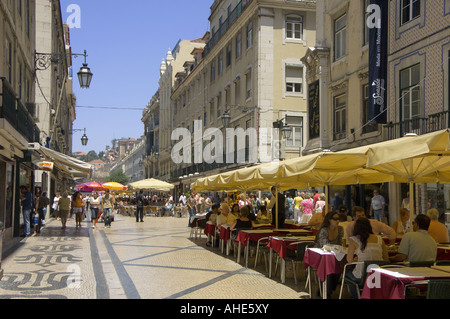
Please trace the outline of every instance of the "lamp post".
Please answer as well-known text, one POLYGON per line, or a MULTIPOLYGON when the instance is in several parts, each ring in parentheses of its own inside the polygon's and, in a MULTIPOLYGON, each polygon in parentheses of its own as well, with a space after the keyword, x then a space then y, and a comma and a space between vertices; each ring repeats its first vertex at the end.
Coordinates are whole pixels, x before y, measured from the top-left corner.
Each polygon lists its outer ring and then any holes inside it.
MULTIPOLYGON (((93 74, 88 66, 86 61, 87 57, 87 53, 85 49, 83 54, 71 53, 39 53, 35 51, 35 72, 47 70, 52 64, 58 64, 60 63, 69 56, 84 56, 84 61, 83 65, 78 73, 78 77, 80 84, 80 88, 89 88, 92 80, 93 74)), ((66 72, 64 76, 63 83, 63 87, 61 90, 58 102, 53 125, 53 130, 50 136, 50 142, 56 133, 56 126, 64 91, 64 87, 68 77, 68 72, 66 72)), ((87 145, 88 139, 85 133, 82 139, 83 146, 87 145)))
POLYGON ((50 67, 52 63, 55 64, 59 64, 62 60, 68 56, 84 56, 84 61, 83 65, 78 73, 77 73, 81 89, 82 88, 89 88, 93 75, 86 61, 87 57, 87 52, 85 49, 83 54, 71 53, 41 53, 35 52, 35 71, 41 71, 46 70, 50 67))
MULTIPOLYGON (((283 119, 273 122, 273 128, 281 130, 281 135, 284 140, 287 140, 291 138, 292 134, 292 128, 283 122, 286 119, 283 119)), ((281 148, 279 152, 280 152, 279 157, 281 157, 281 148)), ((281 139, 279 142, 281 143, 281 139)))
POLYGON ((83 146, 86 146, 88 142, 88 138, 86 134, 86 130, 85 128, 83 129, 73 129, 72 132, 73 135, 73 132, 77 132, 84 131, 84 134, 81 139, 81 142, 83 146))

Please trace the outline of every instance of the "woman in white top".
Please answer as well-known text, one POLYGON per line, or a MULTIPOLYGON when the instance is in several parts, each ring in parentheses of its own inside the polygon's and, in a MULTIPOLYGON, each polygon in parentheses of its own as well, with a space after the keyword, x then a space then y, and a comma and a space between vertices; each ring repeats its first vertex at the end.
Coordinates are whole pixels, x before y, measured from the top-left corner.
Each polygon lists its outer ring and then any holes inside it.
MULTIPOLYGON (((373 260, 380 261, 380 260, 389 261, 387 249, 381 236, 373 234, 371 224, 367 218, 360 218, 356 220, 352 236, 349 235, 349 239, 347 255, 347 262, 351 263, 356 261, 361 262, 369 260, 373 260), (353 259, 356 254, 357 260, 353 259)), ((359 280, 362 276, 364 264, 358 264, 352 272, 348 271, 345 275, 352 280, 359 280)), ((349 285, 350 292, 355 300, 357 297, 357 293, 355 287, 351 285, 349 285)))
POLYGON ((92 197, 90 197, 90 208, 91 216, 92 228, 94 229, 96 228, 97 218, 99 211, 99 210, 101 203, 101 198, 99 197, 97 192, 94 192, 92 197))

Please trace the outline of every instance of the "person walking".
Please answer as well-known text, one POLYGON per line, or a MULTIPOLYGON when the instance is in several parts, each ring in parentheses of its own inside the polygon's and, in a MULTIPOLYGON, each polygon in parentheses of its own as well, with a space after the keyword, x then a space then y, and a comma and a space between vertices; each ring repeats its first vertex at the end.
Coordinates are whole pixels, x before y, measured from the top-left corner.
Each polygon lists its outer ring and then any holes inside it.
POLYGON ((59 211, 59 215, 62 225, 62 229, 66 229, 66 225, 67 221, 70 211, 71 201, 69 197, 68 192, 64 192, 62 197, 59 199, 58 203, 59 211))
POLYGON ((144 203, 144 199, 143 190, 140 190, 136 197, 136 222, 143 222, 144 212, 143 214, 144 203))
POLYGON ((192 219, 195 216, 196 212, 196 201, 193 193, 191 193, 187 201, 187 205, 189 214, 188 226, 190 226, 192 219))
POLYGON ((59 209, 58 202, 61 197, 60 193, 58 192, 57 191, 53 200, 52 208, 52 212, 51 212, 55 218, 58 218, 59 213, 59 209))
POLYGON ((38 225, 37 225, 35 230, 36 234, 39 234, 43 224, 44 219, 45 221, 47 207, 49 204, 49 200, 46 192, 41 193, 43 194, 38 194, 38 196, 36 200, 36 211, 38 214, 38 225))
POLYGON ((370 211, 370 216, 379 221, 381 221, 381 218, 384 217, 385 213, 385 200, 383 196, 379 194, 379 193, 378 189, 373 191, 373 196, 371 200, 370 211))
POLYGON ((27 186, 21 186, 20 189, 20 196, 22 208, 22 212, 25 225, 24 236, 25 237, 27 237, 31 235, 31 229, 30 231, 31 226, 30 221, 31 215, 33 208, 33 197, 31 192, 29 192, 27 186))
POLYGON ((81 229, 81 222, 83 218, 85 211, 85 206, 82 195, 79 191, 78 191, 73 194, 72 199, 72 205, 73 213, 75 214, 76 228, 80 227, 81 229))
POLYGON ((103 217, 105 224, 105 228, 107 227, 111 227, 112 211, 113 206, 115 201, 113 196, 110 194, 110 190, 106 188, 105 194, 102 198, 101 209, 102 207, 103 213, 103 217))
POLYGON ((94 192, 92 196, 90 198, 90 208, 91 218, 92 228, 95 229, 96 229, 97 220, 100 207, 101 203, 101 198, 99 197, 97 192, 94 192))

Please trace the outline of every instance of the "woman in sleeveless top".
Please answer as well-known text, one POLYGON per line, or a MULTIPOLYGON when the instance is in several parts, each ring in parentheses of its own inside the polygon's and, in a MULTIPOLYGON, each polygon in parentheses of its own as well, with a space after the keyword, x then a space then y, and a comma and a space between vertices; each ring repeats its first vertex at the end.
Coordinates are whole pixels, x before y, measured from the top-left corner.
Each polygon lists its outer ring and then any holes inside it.
POLYGON ((91 216, 92 228, 95 229, 96 227, 97 219, 101 202, 101 200, 97 192, 94 192, 92 197, 90 199, 90 208, 91 216))
MULTIPOLYGON (((385 244, 381 236, 373 234, 371 224, 367 218, 357 218, 353 231, 353 234, 349 234, 349 245, 347 253, 347 262, 351 263, 356 261, 361 262, 369 260, 380 260, 389 261, 387 249, 385 244), (353 259, 356 254, 357 260, 353 259)), ((364 264, 357 264, 353 271, 349 271, 344 275, 353 280, 359 280, 362 276, 364 264)), ((351 285, 349 285, 350 292, 355 300, 357 297, 357 293, 355 287, 351 285)))
POLYGON ((75 192, 72 198, 72 206, 76 219, 76 228, 80 227, 81 229, 81 221, 83 220, 84 212, 84 202, 81 194, 78 190, 77 192, 75 192))

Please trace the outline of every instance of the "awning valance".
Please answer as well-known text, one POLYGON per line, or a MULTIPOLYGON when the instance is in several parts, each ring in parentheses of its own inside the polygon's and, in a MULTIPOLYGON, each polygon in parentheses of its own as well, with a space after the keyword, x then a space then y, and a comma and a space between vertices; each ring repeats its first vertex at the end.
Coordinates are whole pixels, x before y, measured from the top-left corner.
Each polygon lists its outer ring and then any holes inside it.
POLYGON ((48 160, 54 162, 57 166, 64 167, 66 172, 69 172, 74 178, 81 177, 85 177, 90 175, 92 171, 92 166, 89 164, 72 157, 44 147, 40 147, 35 151, 37 151, 48 160))

